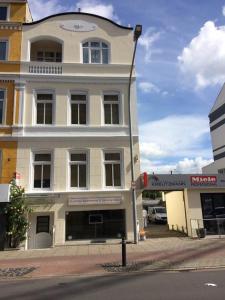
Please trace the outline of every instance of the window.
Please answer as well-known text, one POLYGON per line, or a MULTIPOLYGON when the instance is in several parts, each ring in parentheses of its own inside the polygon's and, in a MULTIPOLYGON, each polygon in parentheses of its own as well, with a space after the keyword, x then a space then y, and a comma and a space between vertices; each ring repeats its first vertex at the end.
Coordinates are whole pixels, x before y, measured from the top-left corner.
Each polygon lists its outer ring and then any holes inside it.
POLYGON ((52 118, 53 112, 53 94, 49 93, 38 93, 37 96, 37 116, 36 120, 37 124, 52 124, 53 122, 53 116, 52 118))
POLYGON ((34 157, 34 188, 50 188, 51 180, 51 154, 35 154, 34 157))
POLYGON ((71 180, 70 184, 71 188, 86 188, 87 186, 87 154, 83 153, 72 153, 74 154, 70 154, 70 176, 71 180))
POLYGON ((71 97, 71 124, 76 124, 85 125, 86 123, 86 99, 88 97, 84 94, 72 94, 71 97))
POLYGON ((221 169, 218 169, 218 173, 221 174, 225 174, 225 168, 221 169))
POLYGON ((37 61, 54 62, 62 62, 62 53, 58 52, 44 51, 38 51, 37 54, 37 61))
POLYGON ((114 94, 110 95, 104 95, 104 123, 107 124, 119 124, 119 95, 114 94))
POLYGON ((44 232, 49 233, 49 216, 37 216, 37 222, 36 229, 36 233, 39 233, 44 232))
POLYGON ((4 120, 4 114, 5 98, 5 94, 6 94, 5 90, 0 90, 0 124, 3 124, 4 120))
POLYGON ((105 174, 105 185, 108 187, 114 187, 121 186, 121 154, 119 153, 106 153, 104 154, 105 174))
POLYGON ((8 6, 0 6, 0 21, 7 21, 8 19, 8 6))
POLYGON ((0 40, 0 61, 6 61, 7 59, 8 53, 7 55, 8 49, 8 41, 6 40, 0 40))
POLYGON ((87 42, 83 43, 83 63, 89 63, 104 64, 108 64, 109 62, 109 51, 108 46, 106 43, 98 41, 89 41, 91 42, 87 42))

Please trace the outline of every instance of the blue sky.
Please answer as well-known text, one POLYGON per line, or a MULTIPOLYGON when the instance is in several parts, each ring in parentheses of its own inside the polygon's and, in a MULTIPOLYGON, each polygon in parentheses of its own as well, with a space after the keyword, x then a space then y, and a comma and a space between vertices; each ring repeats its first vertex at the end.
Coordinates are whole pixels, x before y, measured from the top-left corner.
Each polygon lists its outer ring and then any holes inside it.
POLYGON ((47 15, 65 11, 77 11, 78 7, 83 11, 102 15, 124 25, 129 25, 133 26, 138 23, 143 24, 143 34, 139 42, 136 64, 137 77, 138 107, 142 171, 165 173, 172 171, 178 173, 200 172, 201 167, 212 161, 212 153, 208 119, 208 115, 212 106, 225 79, 225 1, 215 0, 140 0, 136 1, 124 0, 114 0, 110 1, 98 0, 81 0, 77 1, 65 0, 29 0, 34 19, 38 19, 47 15))

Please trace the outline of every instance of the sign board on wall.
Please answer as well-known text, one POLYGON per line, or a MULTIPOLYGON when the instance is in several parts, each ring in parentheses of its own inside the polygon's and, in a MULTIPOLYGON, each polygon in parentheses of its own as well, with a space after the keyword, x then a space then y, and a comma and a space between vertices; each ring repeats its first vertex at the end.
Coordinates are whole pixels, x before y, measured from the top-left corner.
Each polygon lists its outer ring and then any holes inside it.
POLYGON ((9 202, 10 198, 10 185, 8 184, 0 184, 0 203, 7 202, 9 202))
POLYGON ((79 198, 71 197, 70 199, 69 197, 68 204, 69 206, 73 206, 92 205, 117 205, 121 204, 122 200, 121 197, 109 197, 87 198, 79 198))
POLYGON ((161 174, 157 175, 148 175, 148 184, 145 188, 145 189, 154 190, 165 190, 163 191, 170 190, 182 190, 186 188, 189 189, 194 189, 217 188, 225 188, 225 175, 221 174, 203 174, 205 175, 197 174, 176 174, 168 175, 161 174))

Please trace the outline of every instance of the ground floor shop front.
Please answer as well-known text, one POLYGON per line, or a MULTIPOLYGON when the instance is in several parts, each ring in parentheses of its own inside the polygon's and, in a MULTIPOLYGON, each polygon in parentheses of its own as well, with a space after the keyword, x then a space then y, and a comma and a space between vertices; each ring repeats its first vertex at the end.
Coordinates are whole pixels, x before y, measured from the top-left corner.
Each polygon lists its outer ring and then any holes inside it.
MULTIPOLYGON (((25 247, 29 249, 38 249, 64 245, 68 245, 82 243, 87 243, 106 242, 121 239, 123 236, 129 240, 133 240, 133 230, 132 203, 129 191, 121 193, 106 193, 95 195, 91 194, 87 195, 44 195, 41 197, 34 196, 29 198, 29 203, 32 208, 32 212, 29 217, 30 228, 28 232, 27 242, 25 247)), ((139 228, 142 224, 141 195, 139 195, 137 202, 138 219, 140 224, 139 228)))

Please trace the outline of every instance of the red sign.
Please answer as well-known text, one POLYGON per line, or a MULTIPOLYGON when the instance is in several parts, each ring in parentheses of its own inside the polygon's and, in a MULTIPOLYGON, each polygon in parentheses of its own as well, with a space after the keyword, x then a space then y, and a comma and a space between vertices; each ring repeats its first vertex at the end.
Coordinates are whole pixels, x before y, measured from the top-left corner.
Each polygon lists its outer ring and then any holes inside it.
POLYGON ((216 185, 217 183, 217 177, 215 176, 191 176, 191 184, 194 185, 201 185, 205 184, 216 185))
POLYGON ((141 174, 141 181, 142 187, 147 187, 148 185, 148 176, 147 172, 145 172, 141 174))

